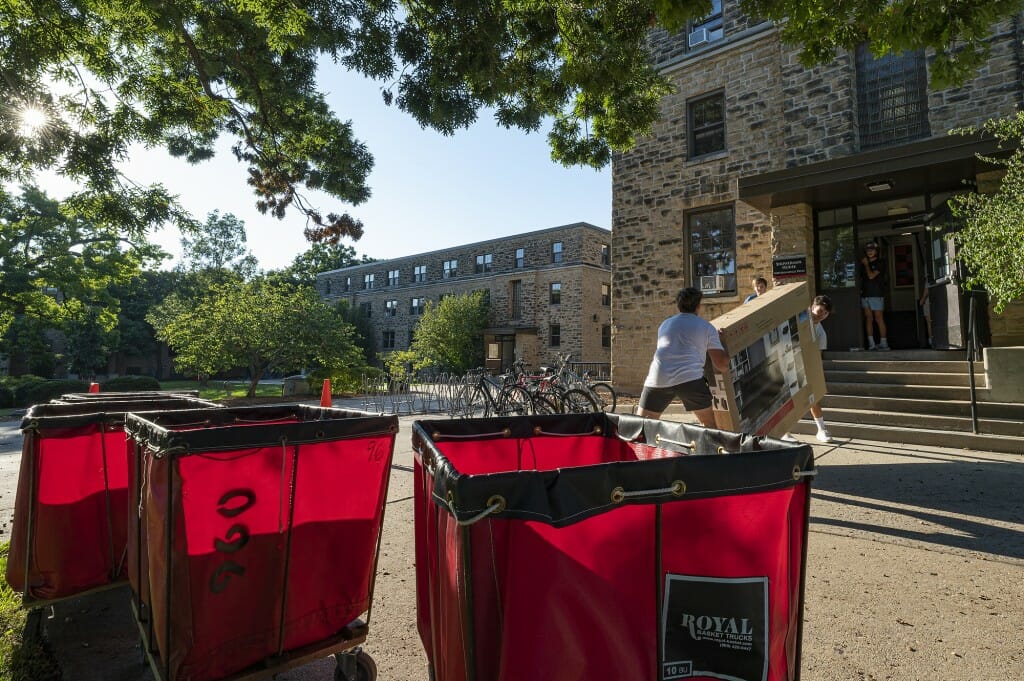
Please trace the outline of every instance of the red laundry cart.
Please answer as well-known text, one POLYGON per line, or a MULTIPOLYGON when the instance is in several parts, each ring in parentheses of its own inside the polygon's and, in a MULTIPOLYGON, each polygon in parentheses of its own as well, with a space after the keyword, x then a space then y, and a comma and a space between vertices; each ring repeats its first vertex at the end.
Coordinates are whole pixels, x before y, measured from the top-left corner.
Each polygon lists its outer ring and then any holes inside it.
POLYGON ((415 422, 413 436, 416 459, 415 518, 418 626, 434 681, 521 681, 541 679, 640 681, 687 679, 771 681, 798 679, 810 481, 816 471, 810 446, 616 414, 572 415, 415 422))
POLYGON ((397 421, 397 417, 295 404, 128 416, 127 429, 133 453, 133 488, 138 511, 129 532, 134 534, 130 563, 134 610, 154 675, 163 681, 202 681, 263 678, 332 653, 338 657, 337 679, 371 681, 377 675, 373 660, 357 648, 366 638, 397 421))
POLYGON ((52 401, 56 403, 118 399, 120 400, 129 399, 151 399, 166 398, 189 397, 198 398, 199 391, 194 389, 185 389, 169 391, 139 391, 117 392, 75 393, 66 393, 61 395, 59 399, 52 401))
POLYGON ((151 396, 119 400, 110 392, 107 399, 70 404, 47 404, 32 406, 22 421, 23 445, 6 579, 10 587, 23 593, 23 605, 34 607, 122 582, 126 578, 125 555, 129 511, 127 460, 123 425, 126 411, 215 407, 212 403, 181 396, 151 396))

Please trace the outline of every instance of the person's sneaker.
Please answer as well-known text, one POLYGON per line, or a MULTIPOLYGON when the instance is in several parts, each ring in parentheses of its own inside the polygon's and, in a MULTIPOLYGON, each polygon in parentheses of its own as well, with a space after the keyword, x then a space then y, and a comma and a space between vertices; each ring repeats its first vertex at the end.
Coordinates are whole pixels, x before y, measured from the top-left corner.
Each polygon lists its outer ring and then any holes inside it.
POLYGON ((891 348, 887 345, 889 344, 879 344, 873 349, 880 351, 889 351, 891 348))
POLYGON ((798 442, 800 441, 789 433, 787 433, 780 437, 781 440, 789 442, 798 442))
POLYGON ((819 429, 816 435, 816 439, 820 442, 825 443, 830 443, 835 442, 827 429, 819 429))

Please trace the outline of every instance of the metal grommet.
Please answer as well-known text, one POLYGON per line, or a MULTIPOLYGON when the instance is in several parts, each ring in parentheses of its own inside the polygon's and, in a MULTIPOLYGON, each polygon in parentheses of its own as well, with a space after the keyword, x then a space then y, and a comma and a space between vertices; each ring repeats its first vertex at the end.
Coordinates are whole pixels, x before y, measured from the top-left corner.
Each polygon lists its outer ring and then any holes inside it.
POLYGON ((625 497, 625 493, 623 487, 617 487, 612 490, 610 497, 612 502, 617 504, 622 502, 625 497))
POLYGON ((325 436, 325 432, 321 430, 319 430, 315 432, 315 437, 318 439, 323 439, 325 436))
POLYGON ((504 436, 509 437, 511 436, 511 429, 507 427, 506 427, 502 432, 504 436))
POLYGON ((602 430, 601 426, 595 426, 593 433, 598 435, 602 434, 602 430))
POLYGON ((432 439, 436 441, 437 440, 441 438, 441 433, 438 431, 433 431, 431 435, 432 439))
POLYGON ((687 447, 693 451, 696 451, 697 447, 697 445, 695 441, 691 441, 687 447))
POLYGON ((454 503, 454 494, 452 490, 449 490, 446 495, 446 500, 449 506, 452 506, 454 503))
POLYGON ((672 483, 671 488, 672 494, 675 496, 681 496, 685 494, 686 490, 686 486, 684 481, 680 480, 677 480, 672 483))
POLYGON ((534 435, 538 436, 542 434, 542 430, 540 426, 535 426, 533 430, 534 435))
POLYGON ((498 506, 492 513, 500 513, 504 511, 506 507, 506 502, 503 496, 495 494, 488 498, 486 504, 488 508, 492 506, 498 506))
POLYGON ((717 451, 717 453, 721 455, 728 454, 728 451, 722 446, 718 446, 717 451))
POLYGON ((796 482, 800 480, 800 467, 798 466, 794 466, 793 471, 793 478, 796 482))
POLYGON ((656 445, 660 444, 661 438, 660 433, 657 433, 655 437, 655 443, 656 445))

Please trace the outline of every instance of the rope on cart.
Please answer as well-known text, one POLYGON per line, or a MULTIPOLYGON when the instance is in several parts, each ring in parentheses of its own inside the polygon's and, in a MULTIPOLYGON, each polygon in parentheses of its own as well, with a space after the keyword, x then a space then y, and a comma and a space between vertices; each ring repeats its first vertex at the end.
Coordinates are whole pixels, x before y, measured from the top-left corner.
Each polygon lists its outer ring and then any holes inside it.
MULTIPOLYGON (((538 426, 534 428, 534 435, 540 436, 559 437, 576 437, 589 433, 560 433, 545 431, 538 426)), ((602 428, 599 426, 595 426, 589 434, 598 435, 602 433, 602 428)))
POLYGON ((807 471, 800 471, 799 468, 794 468, 793 477, 795 480, 799 480, 801 478, 813 478, 818 474, 817 470, 807 471))
POLYGON ((500 436, 507 437, 511 436, 511 428, 506 428, 499 432, 463 434, 446 434, 434 431, 431 436, 433 440, 446 439, 477 439, 483 437, 496 437, 500 436))
POLYGON ((697 446, 695 441, 685 442, 677 441, 665 438, 658 434, 655 439, 656 444, 663 442, 686 448, 695 451, 697 446))
POLYGON ((682 496, 686 490, 686 486, 684 482, 680 480, 675 480, 670 487, 645 490, 640 490, 627 492, 621 487, 617 487, 612 490, 610 497, 613 503, 620 503, 628 498, 644 496, 656 496, 670 493, 676 496, 682 496))
MULTIPOLYGON (((455 520, 459 526, 468 526, 476 523, 493 513, 498 513, 504 510, 506 505, 505 499, 500 495, 493 495, 488 501, 488 507, 476 515, 466 520, 455 520)), ((453 514, 457 518, 456 510, 453 503, 449 503, 449 507, 453 514)))

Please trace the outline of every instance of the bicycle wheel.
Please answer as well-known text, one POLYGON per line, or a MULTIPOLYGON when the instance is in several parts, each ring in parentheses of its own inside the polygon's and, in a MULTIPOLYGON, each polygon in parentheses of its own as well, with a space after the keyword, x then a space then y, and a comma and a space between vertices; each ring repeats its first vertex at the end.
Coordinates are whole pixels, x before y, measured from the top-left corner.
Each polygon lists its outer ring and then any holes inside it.
POLYGON ((534 408, 533 401, 529 393, 526 389, 516 385, 511 385, 503 388, 499 396, 496 409, 496 415, 503 416, 519 416, 528 415, 534 413, 534 408))
POLYGON ((590 413, 599 411, 598 407, 592 396, 583 390, 573 388, 564 392, 561 397, 562 405, 564 413, 590 413))
POLYGON ((534 413, 541 415, 562 413, 557 400, 550 396, 541 394, 533 394, 534 413))
POLYGON ((483 388, 479 386, 471 386, 467 394, 467 397, 463 412, 464 416, 470 418, 490 416, 490 405, 483 388))
POLYGON ((613 388, 608 383, 600 382, 590 384, 589 389, 597 404, 601 411, 608 413, 614 412, 617 401, 617 395, 613 388))

